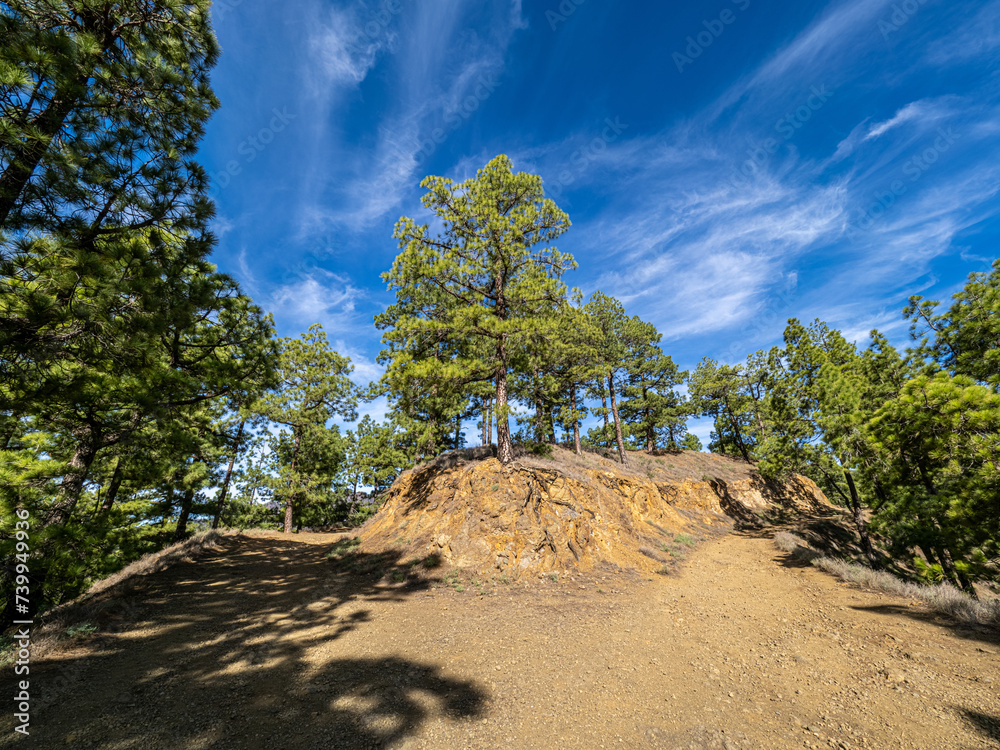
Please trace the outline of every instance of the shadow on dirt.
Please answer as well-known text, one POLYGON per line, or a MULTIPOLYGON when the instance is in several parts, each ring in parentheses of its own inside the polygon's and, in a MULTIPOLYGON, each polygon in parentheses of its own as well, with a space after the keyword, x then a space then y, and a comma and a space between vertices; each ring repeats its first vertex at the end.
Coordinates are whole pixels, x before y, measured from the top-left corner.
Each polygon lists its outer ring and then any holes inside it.
MULTIPOLYGON (((404 561, 393 551, 370 556, 351 551, 340 559, 326 559, 331 546, 257 537, 224 538, 222 550, 195 563, 181 563, 138 584, 131 618, 109 617, 84 657, 64 651, 31 666, 31 737, 36 747, 292 748, 337 747, 372 747, 396 742, 415 731, 432 714, 471 719, 483 710, 486 692, 472 682, 451 679, 431 666, 395 658, 337 659, 324 647, 364 627, 370 616, 365 602, 398 601, 428 588, 435 581, 417 561, 404 561)), ((14 744, 10 715, 6 716, 0 746, 14 744)), ((6 670, 0 689, 13 690, 11 670, 6 670)))
POLYGON ((850 607, 858 611, 869 612, 890 617, 904 618, 949 629, 955 637, 971 641, 981 642, 1000 647, 1000 633, 994 628, 984 625, 971 624, 942 613, 934 612, 922 607, 913 607, 891 604, 865 606, 857 605, 850 607))
POLYGON ((986 737, 996 742, 1000 746, 1000 717, 996 717, 969 709, 954 707, 976 730, 986 737))

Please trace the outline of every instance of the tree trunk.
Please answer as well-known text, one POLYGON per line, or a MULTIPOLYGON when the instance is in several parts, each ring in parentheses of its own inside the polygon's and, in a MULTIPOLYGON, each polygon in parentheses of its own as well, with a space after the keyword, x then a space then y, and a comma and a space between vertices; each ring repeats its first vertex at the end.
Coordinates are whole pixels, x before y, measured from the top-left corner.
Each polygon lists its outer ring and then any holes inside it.
MULTIPOLYGON (((962 590, 973 599, 978 600, 978 595, 971 580, 961 571, 955 567, 950 549, 945 544, 934 548, 941 561, 942 566, 954 585, 962 590)), ((930 478, 923 463, 918 461, 916 464, 924 486, 931 495, 937 495, 936 489, 930 478)), ((940 523, 935 519, 934 524, 936 529, 941 533, 940 523)))
POLYGON ((489 409, 488 406, 488 398, 484 397, 482 401, 482 416, 481 445, 485 446, 489 445, 488 438, 489 409))
POLYGON ((570 397, 573 420, 573 431, 575 451, 577 455, 582 455, 582 449, 580 437, 580 425, 577 414, 576 395, 576 390, 575 386, 571 386, 570 391, 570 397))
POLYGON ((223 512, 226 499, 236 458, 238 454, 245 426, 245 420, 241 420, 236 437, 234 442, 233 451, 227 470, 219 497, 215 514, 213 518, 212 529, 217 529, 223 512))
POLYGON ((750 457, 747 449, 742 438, 741 431, 738 421, 731 409, 727 400, 725 403, 726 411, 729 417, 730 422, 734 431, 734 435, 738 448, 744 459, 748 463, 753 463, 750 457))
POLYGON ((605 448, 611 449, 611 435, 609 419, 609 411, 607 405, 607 395, 602 385, 602 391, 601 395, 603 416, 604 420, 604 428, 605 448))
POLYGON ((56 94, 43 112, 34 120, 32 129, 37 135, 27 140, 13 153, 6 168, 0 178, 0 226, 4 226, 18 200, 48 149, 53 139, 60 131, 66 118, 77 104, 78 99, 67 91, 63 91, 56 94))
POLYGON ((493 416, 494 412, 493 405, 493 399, 491 396, 488 401, 487 416, 487 438, 486 445, 492 445, 493 429, 493 416))
POLYGON ((193 488, 186 490, 183 498, 178 521, 174 536, 174 542, 182 541, 186 536, 188 521, 195 492, 193 488))
POLYGON ((85 481, 98 450, 101 446, 100 431, 91 424, 84 424, 73 432, 77 440, 77 446, 73 456, 68 464, 60 486, 58 499, 48 512, 44 522, 44 526, 65 524, 70 517, 79 499, 85 481))
POLYGON ((608 377, 608 386, 612 411, 614 419, 616 442, 621 464, 627 468, 628 464, 625 452, 621 424, 615 396, 613 377, 613 372, 609 372, 608 377))
POLYGON ((543 409, 539 386, 539 377, 537 369, 533 367, 533 394, 535 410, 535 443, 543 443, 543 409))
POLYGON ((456 450, 461 447, 461 415, 456 415, 455 433, 453 443, 453 448, 456 450))
POLYGON ((289 534, 292 532, 293 520, 293 506, 295 493, 297 460, 301 441, 301 428, 295 427, 295 442, 291 465, 291 473, 289 493, 286 499, 283 532, 289 534))
POLYGON ((549 440, 551 444, 555 445, 557 442, 555 427, 553 410, 550 407, 547 411, 549 435, 549 440))
POLYGON ((956 574, 963 591, 974 600, 978 601, 979 599, 978 595, 972 581, 965 574, 962 570, 956 568, 956 574))
POLYGON ((99 514, 102 515, 109 513, 114 503, 123 479, 123 473, 121 469, 121 457, 119 456, 116 463, 105 498, 99 510, 99 514))
POLYGON ((953 564, 951 557, 943 547, 933 545, 929 548, 939 561, 941 565, 944 575, 955 588, 961 589, 962 587, 953 564))
POLYGON ((505 348, 505 342, 502 337, 497 346, 497 352, 498 364, 496 374, 496 413, 498 449, 497 457, 501 464, 508 464, 512 462, 514 457, 506 407, 507 403, 507 360, 505 348))
POLYGON ((353 489, 351 501, 349 508, 349 517, 354 513, 357 505, 357 489, 360 477, 360 473, 356 473, 354 477, 353 489))
POLYGON ((978 600, 978 596, 972 583, 965 574, 958 570, 954 563, 954 559, 950 549, 943 545, 934 548, 938 555, 944 569, 948 577, 955 586, 963 591, 973 599, 978 600))
POLYGON ((854 522, 860 537, 863 551, 868 559, 870 567, 874 570, 880 570, 879 559, 873 547, 863 515, 862 508, 853 477, 850 471, 845 469, 844 473, 850 493, 854 522))
POLYGON ((648 407, 648 387, 644 384, 642 386, 642 395, 643 401, 647 406, 643 411, 645 424, 646 440, 646 451, 653 452, 656 448, 655 433, 651 411, 648 407))

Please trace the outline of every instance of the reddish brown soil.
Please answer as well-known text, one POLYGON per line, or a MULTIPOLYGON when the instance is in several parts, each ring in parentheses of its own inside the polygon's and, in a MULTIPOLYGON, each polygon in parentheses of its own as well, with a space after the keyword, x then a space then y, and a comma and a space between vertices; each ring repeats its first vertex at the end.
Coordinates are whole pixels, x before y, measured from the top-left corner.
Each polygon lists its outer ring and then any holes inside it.
MULTIPOLYGON (((327 748, 742 748, 995 748, 1000 740, 1000 647, 995 634, 958 626, 904 600, 854 589, 774 549, 770 530, 717 537, 690 551, 681 573, 668 577, 595 574, 518 582, 457 579, 442 568, 408 579, 398 559, 357 554, 329 562, 330 535, 225 537, 218 552, 149 577, 133 594, 134 612, 103 623, 101 634, 35 661, 31 676, 33 710, 30 739, 13 735, 10 713, 4 716, 0 746, 74 749, 327 748)), ((10 668, 3 674, 3 694, 13 695, 10 668)))

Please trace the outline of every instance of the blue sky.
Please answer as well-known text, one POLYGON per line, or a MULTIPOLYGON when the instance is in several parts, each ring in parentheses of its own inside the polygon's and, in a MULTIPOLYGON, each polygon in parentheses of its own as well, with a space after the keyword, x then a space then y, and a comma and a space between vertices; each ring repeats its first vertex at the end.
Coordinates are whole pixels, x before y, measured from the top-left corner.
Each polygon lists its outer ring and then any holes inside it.
MULTIPOLYGON (((223 54, 212 79, 222 106, 209 125, 200 158, 213 177, 218 245, 214 260, 275 316, 280 335, 294 336, 319 321, 339 350, 353 358, 359 382, 376 377, 380 342, 371 318, 392 301, 379 277, 399 251, 390 234, 400 215, 428 222, 418 182, 429 173, 464 180, 500 152, 510 156, 516 169, 538 174, 574 225, 557 243, 580 263, 566 281, 588 295, 598 289, 621 299, 629 312, 658 325, 665 350, 683 367, 692 369, 705 354, 729 363, 780 341, 786 318, 821 319, 861 342, 873 326, 905 345, 907 326, 899 314, 909 294, 945 299, 997 256, 1000 171, 1000 0, 835 0, 829 3, 782 0, 714 0, 710 2, 598 2, 594 0, 394 0, 386 2, 219 0, 212 11, 223 54)), ((708 426, 695 430, 706 442, 708 426)))

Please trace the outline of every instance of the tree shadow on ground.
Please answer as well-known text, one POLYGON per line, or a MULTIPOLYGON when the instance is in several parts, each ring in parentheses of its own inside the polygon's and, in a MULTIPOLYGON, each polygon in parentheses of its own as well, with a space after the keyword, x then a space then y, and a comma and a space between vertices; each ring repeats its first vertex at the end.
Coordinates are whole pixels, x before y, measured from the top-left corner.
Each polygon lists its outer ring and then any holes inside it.
POLYGON ((986 737, 995 741, 1000 747, 1000 718, 969 709, 953 706, 966 720, 970 724, 979 732, 986 737))
POLYGON ((751 510, 734 498, 730 492, 726 483, 715 479, 709 479, 708 483, 718 498, 723 512, 734 520, 736 531, 743 531, 748 530, 757 531, 764 528, 764 523, 759 515, 751 510))
MULTIPOLYGON (((335 643, 370 621, 369 603, 401 600, 428 588, 436 580, 396 550, 372 556, 353 552, 338 560, 326 559, 330 546, 259 537, 226 537, 219 553, 175 566, 138 583, 130 617, 120 607, 100 623, 102 633, 83 657, 66 650, 31 666, 31 745, 36 747, 125 748, 259 748, 370 747, 395 744, 433 715, 472 719, 482 711, 486 693, 476 684, 442 675, 436 667, 392 657, 337 659, 335 643)), ((0 724, 0 747, 16 741, 9 715, 0 724)), ((3 690, 13 690, 12 673, 0 680, 3 690)))
POLYGON ((943 613, 933 611, 928 607, 920 605, 915 607, 893 604, 881 604, 879 605, 852 605, 852 609, 891 617, 906 618, 919 622, 949 629, 954 636, 966 640, 986 643, 996 646, 1000 646, 1000 633, 993 627, 965 622, 943 613))

